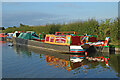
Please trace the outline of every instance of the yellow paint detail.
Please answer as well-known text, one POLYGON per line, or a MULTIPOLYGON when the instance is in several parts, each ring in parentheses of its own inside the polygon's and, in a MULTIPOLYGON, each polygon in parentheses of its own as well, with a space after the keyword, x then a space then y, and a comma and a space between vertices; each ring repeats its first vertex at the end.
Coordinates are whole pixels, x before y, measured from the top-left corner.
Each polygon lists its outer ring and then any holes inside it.
POLYGON ((56 36, 54 35, 46 35, 45 39, 45 43, 53 44, 60 45, 65 45, 69 46, 70 44, 71 35, 66 35, 66 39, 65 43, 57 43, 55 42, 56 38, 56 36), (50 42, 51 37, 54 37, 54 42, 50 42), (49 37, 49 41, 46 41, 46 37, 49 37), (69 42, 70 43, 67 43, 67 39, 69 42), (68 38, 68 37, 70 37, 69 41, 68 38))
POLYGON ((87 36, 86 44, 88 42, 89 36, 87 36))

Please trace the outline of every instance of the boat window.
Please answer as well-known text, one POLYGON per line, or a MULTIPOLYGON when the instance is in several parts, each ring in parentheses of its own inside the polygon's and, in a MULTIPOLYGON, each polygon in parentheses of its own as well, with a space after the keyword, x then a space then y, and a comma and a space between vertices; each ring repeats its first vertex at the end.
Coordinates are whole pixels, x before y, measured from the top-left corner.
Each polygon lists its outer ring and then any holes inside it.
POLYGON ((88 43, 89 42, 98 42, 96 37, 89 37, 88 43))
POLYGON ((51 37, 50 40, 50 42, 54 42, 54 37, 51 37))
POLYGON ((16 33, 16 37, 18 37, 20 34, 21 33, 16 33))
POLYGON ((47 35, 46 40, 47 41, 49 41, 49 37, 47 35))

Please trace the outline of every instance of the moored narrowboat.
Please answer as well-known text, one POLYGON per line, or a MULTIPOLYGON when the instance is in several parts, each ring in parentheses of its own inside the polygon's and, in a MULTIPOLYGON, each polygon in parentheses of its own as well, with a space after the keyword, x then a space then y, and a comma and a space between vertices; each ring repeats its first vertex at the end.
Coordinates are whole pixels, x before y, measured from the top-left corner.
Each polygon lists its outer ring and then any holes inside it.
POLYGON ((91 46, 99 47, 100 46, 104 46, 105 47, 106 46, 107 48, 108 44, 109 37, 106 37, 105 41, 99 41, 97 40, 97 36, 95 35, 89 35, 85 34, 87 35, 80 35, 75 33, 77 32, 72 31, 70 32, 56 32, 54 36, 54 34, 47 34, 45 38, 45 43, 58 45, 62 45, 69 46, 70 47, 69 51, 73 53, 77 53, 86 52, 87 49, 91 46))
POLYGON ((0 43, 5 43, 6 41, 6 36, 8 36, 3 33, 0 33, 0 43))
POLYGON ((84 45, 83 46, 81 40, 82 36, 85 36, 83 35, 77 35, 76 32, 72 31, 68 32, 56 32, 54 36, 54 34, 47 34, 45 38, 45 43, 59 45, 63 45, 71 47, 70 48, 70 50, 68 51, 73 52, 78 52, 76 53, 81 52, 85 52, 86 49, 89 48, 89 45, 86 44, 84 45))
POLYGON ((86 53, 88 49, 92 46, 98 47, 101 46, 99 47, 103 46, 101 47, 105 46, 109 46, 108 45, 109 36, 108 38, 107 36, 105 41, 99 41, 97 40, 97 36, 95 35, 86 35, 88 34, 82 35, 76 34, 76 32, 75 31, 63 32, 57 32, 54 34, 46 34, 44 38, 46 39, 42 39, 41 36, 41 35, 40 33, 38 37, 37 34, 35 32, 31 31, 28 31, 24 33, 22 32, 20 33, 18 37, 13 37, 13 43, 18 44, 22 44, 30 46, 34 46, 39 47, 45 49, 57 51, 71 53, 86 53))
POLYGON ((7 38, 10 39, 12 38, 14 33, 7 33, 7 38))

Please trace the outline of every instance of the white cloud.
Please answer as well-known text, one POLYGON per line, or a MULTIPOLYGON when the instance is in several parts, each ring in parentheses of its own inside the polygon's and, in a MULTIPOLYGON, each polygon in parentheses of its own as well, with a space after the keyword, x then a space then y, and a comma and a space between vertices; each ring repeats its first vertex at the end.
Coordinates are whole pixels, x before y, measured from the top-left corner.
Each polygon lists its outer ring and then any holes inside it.
POLYGON ((53 17, 44 17, 39 19, 35 19, 32 21, 50 21, 61 20, 65 20, 70 18, 67 16, 55 16, 53 17))

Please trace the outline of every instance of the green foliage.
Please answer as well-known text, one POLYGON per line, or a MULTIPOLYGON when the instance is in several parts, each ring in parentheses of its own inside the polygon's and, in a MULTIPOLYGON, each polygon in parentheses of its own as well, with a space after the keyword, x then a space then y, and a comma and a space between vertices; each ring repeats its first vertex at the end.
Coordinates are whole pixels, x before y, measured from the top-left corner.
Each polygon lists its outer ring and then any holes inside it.
POLYGON ((112 47, 120 48, 120 45, 109 45, 112 47))
POLYGON ((0 27, 0 30, 5 30, 5 28, 4 27, 0 27))
POLYGON ((61 27, 61 25, 59 24, 54 25, 56 24, 51 24, 47 26, 51 27, 50 28, 49 34, 50 33, 51 34, 55 34, 55 32, 59 31, 61 27))
POLYGON ((109 36, 111 40, 111 42, 116 42, 120 41, 120 35, 119 37, 120 31, 119 32, 120 26, 119 24, 120 20, 120 19, 117 18, 113 20, 111 19, 106 19, 105 21, 101 21, 100 23, 95 19, 89 19, 86 21, 81 21, 65 24, 47 24, 43 26, 31 26, 22 24, 21 23, 19 27, 14 26, 12 27, 8 27, 7 29, 3 30, 3 32, 7 32, 8 33, 16 31, 25 31, 23 32, 30 31, 35 31, 37 34, 45 32, 43 33, 47 34, 54 34, 56 32, 61 31, 59 32, 66 31, 76 31, 78 35, 79 34, 84 35, 82 34, 86 33, 90 35, 97 35, 99 40, 104 40, 105 38, 105 37, 109 36))

